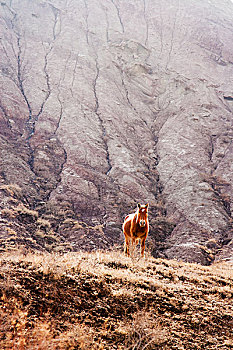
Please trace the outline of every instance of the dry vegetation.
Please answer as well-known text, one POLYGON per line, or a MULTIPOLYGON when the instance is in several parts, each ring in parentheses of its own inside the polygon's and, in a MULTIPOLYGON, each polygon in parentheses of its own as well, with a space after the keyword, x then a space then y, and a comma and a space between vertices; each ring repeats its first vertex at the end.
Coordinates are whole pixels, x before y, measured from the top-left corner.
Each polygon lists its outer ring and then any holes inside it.
POLYGON ((0 186, 0 252, 4 252, 15 248, 15 246, 22 246, 35 250, 53 252, 59 252, 78 251, 82 249, 90 250, 105 249, 113 244, 112 239, 104 234, 103 228, 105 225, 88 223, 82 221, 78 221, 72 209, 70 203, 64 201, 57 203, 51 201, 47 203, 39 201, 36 206, 30 204, 23 194, 23 190, 16 184, 4 184, 0 186))
POLYGON ((0 286, 0 332, 0 349, 148 349, 233 349, 233 278, 232 265, 220 264, 209 267, 147 257, 138 261, 127 258, 120 252, 70 253, 65 254, 45 253, 29 253, 25 255, 21 251, 10 252, 1 255, 0 286))

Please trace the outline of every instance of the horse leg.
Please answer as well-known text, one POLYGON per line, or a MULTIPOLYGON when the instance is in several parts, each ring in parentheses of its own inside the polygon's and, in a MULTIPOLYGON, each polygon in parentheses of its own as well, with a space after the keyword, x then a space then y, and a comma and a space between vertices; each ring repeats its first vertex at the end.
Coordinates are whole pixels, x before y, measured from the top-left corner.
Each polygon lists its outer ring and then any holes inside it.
POLYGON ((135 255, 136 243, 137 245, 137 239, 133 238, 131 238, 130 241, 130 254, 133 259, 135 255))
POLYGON ((129 252, 129 240, 125 234, 125 236, 124 251, 125 255, 129 256, 130 255, 129 252))
POLYGON ((141 257, 144 257, 145 245, 146 238, 142 238, 144 239, 141 239, 141 257))

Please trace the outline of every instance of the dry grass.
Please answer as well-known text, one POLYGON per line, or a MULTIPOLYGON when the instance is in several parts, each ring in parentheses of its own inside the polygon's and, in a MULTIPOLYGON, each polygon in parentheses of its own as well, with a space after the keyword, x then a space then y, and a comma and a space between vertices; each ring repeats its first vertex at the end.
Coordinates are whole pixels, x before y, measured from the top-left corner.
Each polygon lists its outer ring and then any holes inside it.
POLYGON ((6 195, 12 196, 10 197, 15 197, 19 199, 22 199, 23 195, 22 197, 22 189, 16 184, 10 184, 6 185, 2 185, 0 186, 0 190, 2 190, 8 194, 6 195))
POLYGON ((38 218, 38 213, 37 211, 28 209, 28 208, 21 203, 16 207, 8 208, 4 208, 1 212, 4 218, 5 216, 11 218, 21 217, 26 218, 26 217, 32 222, 36 221, 38 218))
POLYGON ((152 258, 148 256, 142 260, 130 259, 117 251, 105 253, 101 252, 86 253, 82 252, 62 254, 50 253, 24 253, 20 251, 3 253, 0 259, 0 349, 83 349, 87 350, 112 349, 148 349, 232 349, 233 330, 233 273, 232 266, 226 263, 219 263, 210 267, 152 258))

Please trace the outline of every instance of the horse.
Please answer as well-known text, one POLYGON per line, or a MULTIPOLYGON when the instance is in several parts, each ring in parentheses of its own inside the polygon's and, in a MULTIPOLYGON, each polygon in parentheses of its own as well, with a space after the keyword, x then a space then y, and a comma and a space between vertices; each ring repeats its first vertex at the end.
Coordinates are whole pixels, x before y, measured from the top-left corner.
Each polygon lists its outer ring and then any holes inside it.
POLYGON ((123 233, 125 237, 125 240, 124 251, 127 256, 130 256, 130 245, 131 245, 133 249, 138 243, 140 239, 141 243, 141 257, 145 256, 144 255, 145 247, 145 242, 148 235, 149 229, 148 213, 148 209, 149 203, 145 205, 138 204, 137 206, 137 210, 135 213, 127 215, 125 218, 122 228, 123 228, 123 233))

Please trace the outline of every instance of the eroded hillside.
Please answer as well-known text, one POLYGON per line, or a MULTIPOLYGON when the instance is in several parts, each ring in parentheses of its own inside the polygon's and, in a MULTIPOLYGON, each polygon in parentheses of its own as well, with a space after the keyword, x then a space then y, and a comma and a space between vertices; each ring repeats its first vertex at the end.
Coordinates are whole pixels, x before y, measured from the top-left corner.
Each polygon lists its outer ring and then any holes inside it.
POLYGON ((13 254, 5 254, 0 257, 0 349, 42 349, 83 349, 87 350, 96 349, 169 349, 196 349, 232 349, 233 345, 233 283, 232 266, 225 264, 213 265, 209 267, 148 257, 139 261, 127 258, 118 252, 104 253, 99 251, 94 253, 40 254, 23 254, 17 251, 13 254))
POLYGON ((49 250, 63 243, 63 249, 76 250, 80 248, 95 249, 101 245, 109 247, 121 240, 121 224, 124 216, 134 209, 137 202, 150 202, 150 236, 154 256, 181 259, 209 264, 215 259, 230 258, 232 254, 232 135, 232 100, 233 50, 232 43, 233 3, 229 0, 205 0, 184 2, 177 0, 107 0, 59 1, 5 0, 0 3, 1 18, 0 73, 1 94, 0 109, 0 152, 1 210, 5 211, 1 219, 1 241, 14 247, 19 233, 31 241, 29 245, 49 250))

